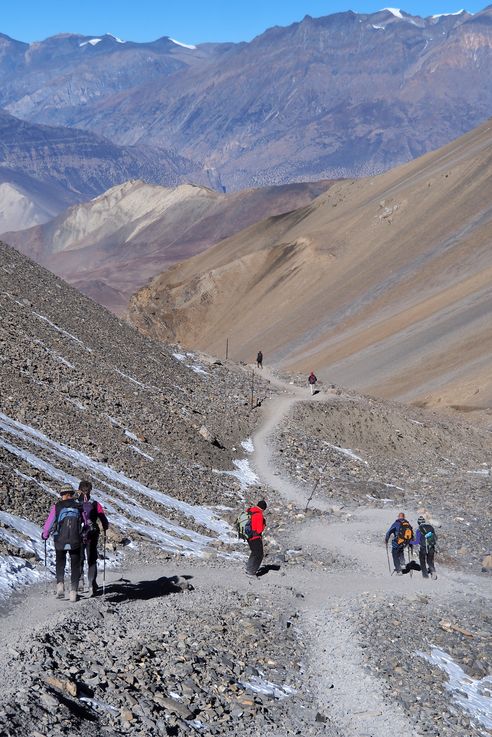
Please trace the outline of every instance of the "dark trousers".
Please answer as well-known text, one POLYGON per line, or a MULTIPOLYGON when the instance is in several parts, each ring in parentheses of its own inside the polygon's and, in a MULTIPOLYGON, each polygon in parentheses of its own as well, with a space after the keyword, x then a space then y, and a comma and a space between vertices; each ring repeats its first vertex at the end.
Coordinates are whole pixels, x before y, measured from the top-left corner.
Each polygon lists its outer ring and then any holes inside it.
POLYGON ((404 555, 404 551, 405 549, 403 545, 397 547, 392 546, 392 555, 393 559, 394 567, 397 572, 400 571, 405 564, 404 555))
POLYGON ((432 547, 427 550, 423 547, 420 547, 419 554, 419 560, 423 577, 427 577, 435 571, 434 558, 435 551, 432 547))
POLYGON ((80 576, 81 549, 80 548, 73 550, 60 550, 56 549, 56 579, 57 583, 63 583, 64 581, 65 568, 66 564, 66 556, 69 552, 71 569, 71 590, 77 590, 80 576))
POLYGON ((88 571, 88 580, 89 590, 93 587, 97 586, 96 577, 97 579, 97 564, 98 554, 97 550, 98 542, 98 536, 95 536, 82 546, 81 565, 81 577, 83 577, 84 562, 87 561, 88 571))
POLYGON ((261 564, 264 555, 263 548, 263 543, 262 538, 255 538, 257 539, 248 540, 248 544, 250 548, 250 555, 247 564, 246 568, 246 572, 250 574, 256 574, 261 564))

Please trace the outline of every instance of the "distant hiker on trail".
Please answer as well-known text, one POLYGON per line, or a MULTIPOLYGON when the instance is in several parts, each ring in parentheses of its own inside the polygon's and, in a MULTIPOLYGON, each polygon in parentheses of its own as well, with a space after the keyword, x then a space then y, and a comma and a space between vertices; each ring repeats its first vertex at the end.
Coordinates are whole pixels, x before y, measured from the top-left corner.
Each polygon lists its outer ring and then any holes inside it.
POLYGON ((87 560, 88 572, 88 581, 89 597, 96 596, 98 589, 97 580, 97 575, 98 543, 100 532, 98 521, 100 521, 105 535, 109 525, 106 515, 103 508, 99 502, 91 500, 92 483, 87 480, 81 480, 79 484, 79 502, 82 506, 83 528, 82 536, 81 581, 83 577, 84 560, 87 560))
POLYGON ((429 575, 434 579, 438 579, 435 571, 434 560, 435 550, 437 542, 437 536, 434 528, 429 522, 428 524, 423 516, 419 516, 417 522, 419 527, 416 531, 415 540, 410 544, 419 546, 419 560, 423 577, 428 579, 429 575))
POLYGON ((312 370, 308 378, 308 382, 310 385, 311 391, 311 395, 314 395, 316 383, 317 383, 317 378, 313 371, 312 370))
POLYGON ((256 576, 262 562, 264 553, 262 535, 266 525, 263 513, 267 509, 267 504, 264 500, 260 500, 256 506, 250 507, 237 518, 236 525, 240 538, 247 540, 251 552, 246 567, 246 573, 250 576, 256 576))
POLYGON ((82 544, 82 508, 74 498, 74 490, 70 484, 62 485, 61 494, 61 500, 53 505, 45 522, 41 536, 43 540, 47 540, 53 530, 54 545, 56 556, 56 597, 64 599, 64 578, 67 552, 69 552, 71 565, 70 602, 76 602, 80 573, 81 548, 82 544))
POLYGON ((398 517, 385 534, 385 540, 386 548, 388 548, 389 537, 393 536, 392 543, 392 555, 394 566, 394 572, 398 575, 402 575, 402 569, 405 564, 404 556, 406 547, 411 544, 413 537, 413 530, 410 524, 406 519, 404 513, 400 512, 398 517))
POLYGON ((256 360, 257 364, 257 368, 262 369, 263 367, 263 355, 261 350, 258 352, 256 360))

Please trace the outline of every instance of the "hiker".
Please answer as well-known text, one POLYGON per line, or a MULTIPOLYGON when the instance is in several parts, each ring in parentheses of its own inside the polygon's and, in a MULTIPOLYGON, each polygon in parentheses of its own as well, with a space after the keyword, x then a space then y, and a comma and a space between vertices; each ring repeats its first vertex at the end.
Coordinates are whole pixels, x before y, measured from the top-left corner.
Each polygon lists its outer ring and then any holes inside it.
POLYGON ((54 543, 56 558, 56 596, 60 599, 64 599, 64 579, 67 551, 70 556, 71 571, 70 592, 69 596, 70 602, 76 602, 80 573, 81 548, 82 544, 82 527, 83 523, 81 506, 74 498, 74 490, 70 484, 64 484, 61 489, 61 500, 52 506, 45 522, 41 536, 43 540, 47 540, 53 530, 54 543))
POLYGON ((246 574, 250 576, 256 576, 262 562, 264 554, 262 534, 266 526, 266 524, 263 513, 267 507, 266 501, 260 500, 256 505, 247 509, 247 512, 250 517, 250 529, 247 541, 251 552, 246 567, 246 574))
POLYGON ((105 535, 109 525, 108 521, 103 508, 99 502, 91 500, 92 483, 87 480, 81 480, 79 484, 79 502, 82 507, 82 515, 84 524, 82 536, 81 577, 81 581, 83 578, 84 563, 87 559, 88 574, 88 583, 89 597, 96 596, 98 589, 97 580, 97 575, 98 543, 100 532, 98 521, 100 521, 105 535))
POLYGON ((404 512, 399 512, 398 517, 385 534, 385 543, 387 548, 389 539, 392 535, 392 555, 394 566, 394 572, 398 575, 402 575, 402 569, 405 564, 404 558, 405 548, 410 544, 413 539, 413 530, 410 524, 406 519, 404 512))
POLYGON ((433 580, 437 579, 437 575, 435 571, 434 560, 435 551, 437 540, 437 536, 434 528, 431 524, 427 522, 423 516, 419 516, 417 521, 418 527, 416 531, 415 540, 412 545, 419 545, 419 560, 423 577, 428 578, 429 574, 433 580))
POLYGON ((315 390, 315 386, 317 382, 317 378, 313 371, 312 370, 308 378, 308 382, 310 385, 311 391, 311 395, 314 395, 315 390))
POLYGON ((263 355, 261 350, 258 352, 256 360, 257 364, 257 368, 262 369, 263 367, 263 355))

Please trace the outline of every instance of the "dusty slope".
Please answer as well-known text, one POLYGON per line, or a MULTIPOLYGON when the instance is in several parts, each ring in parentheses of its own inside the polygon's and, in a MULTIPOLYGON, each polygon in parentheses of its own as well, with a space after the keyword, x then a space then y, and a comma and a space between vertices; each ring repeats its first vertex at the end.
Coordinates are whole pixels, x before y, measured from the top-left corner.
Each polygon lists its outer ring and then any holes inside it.
POLYGON ((309 206, 292 213, 260 222, 216 247, 164 273, 136 295, 131 306, 131 320, 150 334, 162 338, 172 336, 187 345, 218 352, 229 335, 234 358, 250 360, 260 346, 270 361, 305 370, 315 368, 320 376, 385 397, 479 408, 488 406, 492 398, 491 369, 490 297, 492 214, 492 125, 488 123, 442 149, 378 177, 338 183, 309 206))
POLYGON ((194 255, 222 239, 267 216, 293 210, 310 202, 329 187, 329 181, 248 190, 233 194, 223 194, 207 188, 189 185, 167 188, 134 180, 112 188, 97 198, 71 208, 50 222, 24 231, 4 234, 3 239, 71 283, 94 300, 115 311, 124 312, 131 295, 151 278, 172 264, 194 255))

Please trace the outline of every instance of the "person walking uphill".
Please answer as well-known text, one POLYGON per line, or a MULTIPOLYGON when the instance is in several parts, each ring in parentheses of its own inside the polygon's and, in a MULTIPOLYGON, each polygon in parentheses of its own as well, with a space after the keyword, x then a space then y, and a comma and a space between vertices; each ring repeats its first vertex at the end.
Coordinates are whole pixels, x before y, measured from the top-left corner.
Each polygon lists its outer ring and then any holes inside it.
POLYGON ((80 573, 81 548, 82 544, 82 507, 73 499, 74 491, 71 485, 63 485, 61 491, 61 500, 53 505, 45 522, 41 536, 43 540, 47 540, 53 531, 56 560, 56 580, 57 584, 56 591, 57 598, 64 598, 64 579, 67 551, 70 556, 71 570, 70 593, 69 597, 71 602, 76 602, 80 573))
POLYGON ((434 527, 429 523, 427 523, 424 517, 420 516, 417 521, 418 527, 416 531, 415 540, 412 544, 419 546, 419 560, 421 568, 422 576, 427 579, 430 575, 432 579, 437 579, 437 575, 435 571, 434 560, 435 550, 437 542, 437 536, 434 527))
POLYGON ((256 360, 257 364, 257 368, 262 369, 263 367, 263 355, 261 350, 259 351, 258 351, 256 360))
POLYGON ((263 513, 267 507, 265 500, 260 500, 256 506, 250 507, 239 515, 236 521, 236 526, 239 538, 247 541, 250 548, 250 555, 246 567, 246 574, 255 577, 263 559, 263 544, 262 535, 266 525, 263 513))
POLYGON ((405 548, 410 544, 413 539, 413 530, 410 524, 406 519, 404 513, 400 512, 398 517, 385 534, 385 543, 387 548, 389 539, 393 535, 392 544, 392 555, 394 566, 394 571, 398 575, 402 575, 402 568, 405 564, 404 557, 405 548))
POLYGON ((311 390, 311 395, 314 395, 316 383, 317 383, 317 378, 313 371, 312 370, 308 378, 308 382, 310 386, 311 390))
POLYGON ((98 543, 100 532, 98 521, 100 521, 105 535, 109 525, 106 515, 102 506, 99 502, 91 500, 92 483, 87 480, 81 480, 79 484, 79 502, 82 507, 82 514, 84 523, 82 537, 81 576, 81 580, 83 577, 83 571, 85 559, 87 561, 88 573, 88 581, 89 597, 96 596, 98 589, 97 578, 98 543))

